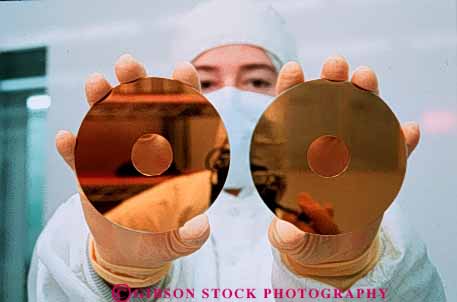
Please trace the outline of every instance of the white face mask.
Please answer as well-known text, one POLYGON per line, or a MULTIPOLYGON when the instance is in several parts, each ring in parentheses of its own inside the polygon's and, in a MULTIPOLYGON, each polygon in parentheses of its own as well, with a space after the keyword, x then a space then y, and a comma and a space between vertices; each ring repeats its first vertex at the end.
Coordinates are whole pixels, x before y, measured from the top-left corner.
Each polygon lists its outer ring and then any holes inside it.
POLYGON ((241 189, 240 194, 245 194, 252 191, 254 187, 250 172, 250 163, 249 159, 250 143, 255 127, 261 115, 272 101, 273 97, 267 95, 239 90, 233 87, 226 87, 205 95, 219 113, 225 125, 228 134, 230 146, 230 163, 229 172, 223 189, 241 189))

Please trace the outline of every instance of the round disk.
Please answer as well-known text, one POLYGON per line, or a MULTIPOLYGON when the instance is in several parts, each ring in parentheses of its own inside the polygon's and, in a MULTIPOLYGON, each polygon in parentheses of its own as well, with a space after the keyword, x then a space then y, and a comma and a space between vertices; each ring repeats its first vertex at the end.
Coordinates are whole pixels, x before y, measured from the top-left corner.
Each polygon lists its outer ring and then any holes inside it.
MULTIPOLYGON (((227 135, 223 123, 216 110, 204 96, 191 87, 178 81, 160 78, 144 78, 136 81, 116 86, 107 97, 93 105, 85 117, 79 129, 75 151, 75 165, 77 177, 83 193, 96 209, 114 222, 135 230, 159 232, 177 228, 193 217, 205 211, 217 196, 222 186, 212 186, 214 176, 205 163, 209 154, 217 152, 216 135, 227 135)), ((226 179, 219 179, 218 182, 223 184, 226 179)))
POLYGON ((325 80, 315 80, 298 85, 284 92, 265 111, 257 125, 252 138, 250 156, 251 164, 263 160, 262 170, 251 170, 252 177, 263 200, 276 215, 295 224, 303 230, 323 234, 336 234, 349 232, 361 229, 380 218, 399 192, 405 174, 407 153, 404 137, 399 123, 392 111, 380 98, 347 82, 333 82, 325 80), (273 190, 278 194, 270 194, 273 190), (269 158, 275 159, 268 162, 269 158))

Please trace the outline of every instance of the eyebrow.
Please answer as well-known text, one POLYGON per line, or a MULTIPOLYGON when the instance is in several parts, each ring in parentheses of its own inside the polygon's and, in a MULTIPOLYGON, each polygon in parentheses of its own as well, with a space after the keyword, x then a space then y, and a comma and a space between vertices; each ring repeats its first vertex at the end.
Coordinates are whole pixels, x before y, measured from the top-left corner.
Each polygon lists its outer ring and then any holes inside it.
MULTIPOLYGON (((253 63, 249 64, 241 65, 240 69, 245 71, 249 71, 258 69, 262 69, 270 71, 276 74, 277 70, 272 66, 267 64, 261 63, 253 63)), ((211 72, 217 71, 219 68, 215 66, 211 65, 199 65, 195 66, 195 68, 200 71, 204 71, 211 72)))
POLYGON ((262 69, 270 71, 276 74, 277 73, 276 69, 272 66, 267 64, 261 63, 254 63, 250 64, 242 65, 241 68, 243 70, 249 71, 258 69, 262 69))
POLYGON ((213 72, 218 70, 219 68, 215 66, 209 65, 196 65, 195 68, 200 71, 200 70, 203 71, 213 72))

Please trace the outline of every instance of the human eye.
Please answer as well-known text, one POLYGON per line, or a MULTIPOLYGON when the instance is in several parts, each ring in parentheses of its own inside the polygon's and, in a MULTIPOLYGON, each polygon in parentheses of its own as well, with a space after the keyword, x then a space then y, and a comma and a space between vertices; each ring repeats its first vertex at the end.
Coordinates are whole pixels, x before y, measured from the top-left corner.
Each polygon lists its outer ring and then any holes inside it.
POLYGON ((259 93, 273 95, 274 93, 274 88, 276 84, 276 74, 268 70, 260 69, 254 69, 256 70, 251 70, 243 73, 240 77, 240 88, 246 90, 259 93))
POLYGON ((200 79, 200 83, 202 91, 202 92, 207 93, 216 90, 220 87, 221 83, 219 78, 216 76, 204 72, 199 74, 200 79))
POLYGON ((213 88, 215 85, 214 81, 208 80, 201 80, 200 82, 202 90, 205 90, 213 88))
POLYGON ((270 81, 260 78, 253 78, 248 80, 248 84, 254 88, 260 89, 261 88, 269 88, 273 85, 272 84, 270 81))

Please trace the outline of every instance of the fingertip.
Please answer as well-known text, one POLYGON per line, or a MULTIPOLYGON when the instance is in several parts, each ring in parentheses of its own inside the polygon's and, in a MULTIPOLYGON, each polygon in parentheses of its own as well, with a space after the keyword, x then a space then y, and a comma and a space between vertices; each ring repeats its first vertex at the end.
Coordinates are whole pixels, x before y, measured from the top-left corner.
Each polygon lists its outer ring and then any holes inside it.
POLYGON ((117 65, 117 63, 128 62, 134 60, 135 60, 132 55, 128 53, 123 53, 125 54, 120 55, 116 62, 117 65))
POLYGON ((201 91, 201 86, 197 70, 196 69, 191 63, 184 61, 177 63, 174 70, 172 75, 173 79, 180 81, 191 86, 199 91, 201 91))
POLYGON ((143 65, 129 54, 122 54, 118 59, 115 64, 115 73, 120 83, 126 83, 134 81, 138 79, 146 76, 146 71, 143 65))
POLYGON ((302 237, 302 233, 292 224, 283 220, 278 220, 276 223, 276 227, 277 233, 283 243, 288 244, 294 243, 302 237))
POLYGON ((200 246, 208 239, 210 232, 210 228, 208 218, 206 214, 201 214, 197 216, 186 222, 178 231, 180 238, 185 244, 189 245, 200 246))
POLYGON ((72 143, 74 136, 70 131, 63 130, 59 130, 56 134, 55 138, 56 142, 57 145, 62 147, 72 143))
POLYGON ((197 73, 197 71, 193 64, 187 61, 180 61, 175 64, 175 66, 174 70, 187 70, 191 71, 195 73, 197 73))
POLYGON ((304 82, 304 74, 300 64, 294 61, 289 61, 282 67, 279 73, 278 78, 276 85, 276 94, 279 94, 288 89, 300 83, 304 82))
POLYGON ((366 66, 359 66, 354 72, 351 79, 351 82, 358 87, 364 90, 365 90, 378 94, 379 92, 378 84, 378 80, 376 74, 370 67, 366 66))
POLYGON ((349 65, 346 59, 342 56, 338 55, 334 55, 327 58, 324 63, 321 72, 321 78, 333 81, 346 81, 349 76, 349 65))
POLYGON ((410 121, 412 122, 407 122, 402 125, 402 129, 405 137, 405 141, 407 146, 408 152, 408 156, 411 155, 413 151, 414 151, 418 144, 420 139, 420 127, 418 123, 416 122, 410 121))
POLYGON ((302 69, 299 63, 295 61, 290 61, 285 64, 282 67, 279 73, 280 75, 284 73, 295 75, 295 77, 302 77, 302 81, 304 76, 302 69))
POLYGON ((98 101, 102 99, 110 92, 112 88, 110 84, 102 74, 98 73, 93 73, 89 75, 86 81, 85 86, 86 99, 91 106, 98 101))
POLYGON ((76 138, 71 132, 63 130, 61 130, 56 133, 55 140, 56 148, 59 153, 67 164, 74 170, 75 169, 74 154, 74 150, 76 142, 76 138))
POLYGON ((64 130, 58 130, 56 134, 56 140, 62 139, 64 137, 70 133, 71 135, 71 132, 64 130))
POLYGON ((286 221, 279 219, 275 218, 270 226, 269 233, 269 239, 272 245, 276 248, 281 251, 290 251, 295 249, 303 243, 305 238, 305 233, 301 231, 296 227, 292 224, 286 221))
POLYGON ((407 121, 409 122, 405 122, 404 125, 406 127, 412 131, 418 134, 420 134, 420 127, 419 123, 418 123, 414 121, 407 121))

